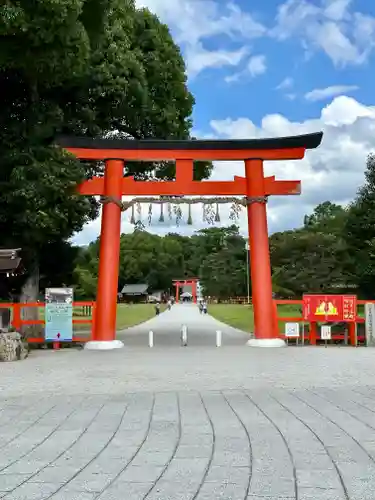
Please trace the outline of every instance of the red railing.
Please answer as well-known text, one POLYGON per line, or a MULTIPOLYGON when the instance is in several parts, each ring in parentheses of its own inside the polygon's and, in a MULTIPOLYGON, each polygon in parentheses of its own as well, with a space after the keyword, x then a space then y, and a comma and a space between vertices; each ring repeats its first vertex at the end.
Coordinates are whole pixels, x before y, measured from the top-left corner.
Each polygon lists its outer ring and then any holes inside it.
MULTIPOLYGON (((309 330, 305 336, 304 335, 305 340, 309 341, 310 345, 315 345, 320 338, 318 334, 318 322, 309 322, 305 321, 302 314, 303 302, 302 300, 274 300, 275 308, 275 313, 277 325, 281 322, 301 322, 309 325, 309 330), (299 305, 301 308, 301 315, 297 316, 279 316, 277 308, 278 305, 299 305)), ((356 324, 365 323, 365 318, 358 316, 358 310, 357 312, 356 321, 352 323, 347 323, 348 327, 348 343, 355 346, 357 342, 365 342, 365 335, 356 335, 356 324)), ((345 340, 345 332, 341 332, 332 334, 332 340, 345 340)), ((364 305, 367 303, 375 303, 375 300, 357 300, 357 305, 364 305)), ((283 332, 279 332, 279 336, 284 339, 286 338, 283 332)))
MULTIPOLYGON (((318 322, 305 322, 302 314, 303 300, 274 300, 275 312, 275 318, 280 338, 286 339, 284 332, 280 332, 279 326, 279 322, 297 322, 309 325, 309 330, 304 337, 305 340, 309 341, 310 345, 315 345, 320 338, 318 334, 318 322), (277 308, 278 305, 297 305, 301 307, 301 314, 297 316, 279 316, 277 308)), ((45 325, 45 319, 32 320, 22 319, 22 309, 25 307, 36 307, 40 308, 45 307, 45 303, 33 302, 35 303, 0 303, 0 308, 7 308, 12 311, 11 318, 11 324, 17 331, 24 325, 45 325)), ((73 335, 72 341, 82 343, 89 341, 91 338, 93 327, 95 320, 95 309, 96 303, 91 301, 78 301, 73 303, 73 307, 91 307, 91 317, 81 318, 77 318, 73 317, 73 325, 86 324, 91 325, 91 329, 87 331, 88 335, 83 337, 73 335)), ((356 345, 356 340, 360 342, 365 342, 365 337, 363 334, 356 337, 355 323, 348 323, 348 341, 350 345, 356 345)), ((29 337, 27 342, 36 344, 46 342, 45 337, 29 337)), ((332 340, 345 340, 345 332, 332 334, 332 340)), ((357 305, 364 305, 367 303, 375 303, 375 300, 357 300, 357 305)), ((357 314, 356 321, 357 324, 364 323, 365 319, 357 314)), ((58 348, 60 344, 59 342, 54 342, 54 347, 58 348)))
MULTIPOLYGON (((22 319, 22 309, 29 307, 45 308, 45 302, 31 302, 29 303, 0 303, 0 308, 7 308, 11 310, 11 325, 18 331, 25 325, 45 325, 45 319, 22 319)), ((95 309, 96 303, 91 301, 78 301, 73 303, 73 312, 75 307, 84 307, 91 308, 91 317, 79 318, 73 317, 73 325, 88 324, 92 326, 88 331, 88 335, 84 337, 80 337, 73 334, 72 342, 86 342, 90 340, 95 319, 95 309)), ((28 337, 28 343, 45 343, 46 341, 44 337, 28 337)), ((59 344, 59 342, 55 342, 54 344, 59 344)), ((53 346, 58 348, 58 345, 53 346)))

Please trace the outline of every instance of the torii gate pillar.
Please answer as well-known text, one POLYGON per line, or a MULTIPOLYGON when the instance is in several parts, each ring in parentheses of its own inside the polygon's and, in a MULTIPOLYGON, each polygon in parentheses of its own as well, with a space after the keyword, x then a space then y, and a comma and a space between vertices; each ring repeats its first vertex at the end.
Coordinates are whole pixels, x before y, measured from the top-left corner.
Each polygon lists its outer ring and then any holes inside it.
POLYGON ((251 253, 250 266, 252 289, 252 297, 255 329, 254 338, 248 341, 249 346, 275 347, 284 346, 286 342, 275 335, 275 318, 272 295, 272 284, 270 256, 268 234, 263 161, 258 159, 252 160, 245 160, 245 170, 247 194, 248 198, 254 200, 247 205, 248 225, 248 230, 251 253))
MULTIPOLYGON (((115 339, 117 311, 117 301, 119 268, 120 246, 121 222, 121 208, 118 204, 112 203, 107 203, 103 205, 101 224, 98 279, 98 287, 95 312, 95 327, 93 339, 85 344, 85 349, 102 350, 114 349, 123 347, 122 341, 115 339), (116 296, 116 300, 112 299, 116 296)), ((124 160, 109 159, 105 163, 105 181, 104 185, 105 195, 117 199, 121 199, 122 193, 122 185, 124 166, 124 160)))

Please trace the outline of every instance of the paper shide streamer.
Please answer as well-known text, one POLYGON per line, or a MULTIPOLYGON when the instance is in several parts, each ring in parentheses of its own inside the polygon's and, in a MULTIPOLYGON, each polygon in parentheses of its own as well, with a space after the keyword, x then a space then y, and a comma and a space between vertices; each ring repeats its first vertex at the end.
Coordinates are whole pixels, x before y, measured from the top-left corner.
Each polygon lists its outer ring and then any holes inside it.
POLYGON ((103 196, 100 200, 102 204, 111 203, 115 203, 124 211, 131 208, 130 224, 136 225, 142 222, 142 204, 148 204, 148 210, 147 217, 149 226, 152 224, 153 209, 153 205, 160 205, 160 210, 159 223, 165 222, 164 209, 165 204, 167 204, 168 217, 171 222, 175 216, 175 222, 178 227, 183 217, 181 205, 188 205, 188 211, 187 224, 192 226, 193 222, 191 206, 198 204, 202 204, 203 208, 202 213, 203 221, 211 225, 221 221, 219 207, 222 204, 231 204, 229 218, 233 221, 237 221, 243 208, 254 202, 267 203, 267 197, 226 197, 206 198, 200 197, 192 198, 180 196, 161 196, 160 198, 152 197, 138 197, 126 202, 110 197, 103 196), (135 213, 137 211, 137 218, 135 213))

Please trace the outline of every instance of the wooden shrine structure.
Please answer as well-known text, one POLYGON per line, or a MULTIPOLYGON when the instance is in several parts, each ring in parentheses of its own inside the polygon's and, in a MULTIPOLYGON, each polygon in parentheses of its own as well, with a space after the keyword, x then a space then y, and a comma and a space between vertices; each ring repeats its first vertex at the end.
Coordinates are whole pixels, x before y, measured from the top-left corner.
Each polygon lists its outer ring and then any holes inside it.
POLYGON ((276 180, 274 176, 264 177, 263 161, 297 160, 303 158, 307 149, 314 149, 320 145, 323 134, 319 132, 300 136, 246 140, 147 140, 101 139, 81 137, 59 137, 55 143, 83 160, 105 161, 104 177, 97 177, 84 181, 78 188, 81 195, 100 195, 103 201, 100 241, 100 255, 96 315, 92 341, 85 346, 94 349, 109 349, 122 347, 122 342, 116 339, 116 319, 120 242, 121 211, 128 207, 121 202, 122 196, 243 196, 246 200, 251 257, 250 262, 254 316, 255 338, 247 343, 254 346, 282 346, 285 342, 278 338, 275 326, 275 314, 272 298, 272 289, 266 206, 267 198, 274 195, 299 195, 301 191, 300 180, 276 180), (245 177, 236 177, 231 181, 193 181, 193 164, 194 160, 231 161, 243 160, 245 164, 245 177), (138 181, 131 177, 124 177, 124 164, 128 161, 176 161, 176 179, 172 181, 138 181))
POLYGON ((20 253, 22 249, 18 248, 16 249, 0 249, 0 273, 4 273, 10 275, 16 274, 20 266, 21 260, 20 253))

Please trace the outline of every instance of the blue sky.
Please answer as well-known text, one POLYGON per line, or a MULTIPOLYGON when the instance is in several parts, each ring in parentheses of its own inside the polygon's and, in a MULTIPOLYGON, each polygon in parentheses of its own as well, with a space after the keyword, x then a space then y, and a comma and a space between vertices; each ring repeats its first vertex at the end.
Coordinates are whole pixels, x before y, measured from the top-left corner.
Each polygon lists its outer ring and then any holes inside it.
MULTIPOLYGON (((208 50, 222 50, 235 51, 246 47, 248 52, 237 66, 228 65, 217 68, 207 68, 189 78, 189 86, 197 101, 194 113, 194 122, 197 129, 205 132, 209 131, 209 122, 214 115, 216 119, 233 118, 247 116, 258 126, 263 116, 276 112, 283 114, 293 121, 299 121, 319 116, 324 102, 328 102, 333 93, 325 99, 313 101, 305 99, 305 95, 315 89, 325 89, 331 87, 360 87, 342 91, 348 95, 352 95, 364 103, 371 104, 373 92, 373 68, 375 55, 371 51, 364 62, 358 65, 355 60, 357 53, 353 51, 353 59, 345 60, 345 48, 337 51, 338 55, 336 60, 322 48, 315 46, 316 41, 303 39, 301 31, 297 31, 295 35, 281 42, 270 35, 249 40, 239 35, 235 40, 229 35, 221 34, 208 39, 203 42, 208 50), (246 67, 253 57, 264 57, 264 73, 251 75, 246 67), (282 82, 288 83, 289 79, 293 81, 287 89, 278 88, 282 82), (225 80, 238 75, 238 80, 230 82, 225 80)), ((277 0, 266 0, 255 2, 242 0, 235 3, 244 13, 249 12, 270 32, 278 26, 276 21, 278 9, 287 3, 277 0), (256 6, 253 10, 247 7, 250 2, 256 6)), ((358 9, 375 20, 375 3, 368 0, 357 0, 348 5, 348 12, 354 12, 358 9)), ((229 11, 225 1, 217 1, 218 9, 224 14, 229 11)), ((353 41, 348 24, 352 22, 349 17, 347 23, 343 22, 349 40, 353 41)), ((316 6, 325 2, 314 1, 306 3, 316 6)), ((348 2, 337 1, 328 3, 344 4, 348 2)), ((299 5, 305 3, 298 0, 299 5)), ((343 93, 338 90, 337 95, 343 93)))
MULTIPOLYGON (((189 87, 196 99, 194 114, 194 132, 198 137, 238 138, 291 135, 322 130, 325 134, 321 149, 309 153, 302 162, 281 162, 266 164, 266 172, 280 178, 301 179, 303 192, 300 197, 287 197, 274 199, 269 202, 269 232, 296 227, 301 224, 305 213, 309 213, 319 203, 328 199, 345 205, 353 198, 362 182, 366 156, 375 149, 375 99, 373 89, 375 69, 375 0, 136 0, 137 7, 147 7, 168 25, 176 42, 181 48, 187 67, 189 87)), ((243 174, 243 165, 236 163, 216 163, 212 178, 227 179, 243 174)), ((96 237, 99 231, 99 221, 95 221, 74 239, 79 243, 86 243, 96 237)), ((163 233, 176 229, 168 225, 154 227, 155 232, 163 233)), ((132 231, 126 213, 123 222, 123 231, 132 231)), ((185 234, 191 232, 191 227, 184 225, 178 231, 185 234)), ((240 225, 245 232, 247 220, 242 215, 240 225)), ((194 229, 202 228, 201 221, 194 229)))

